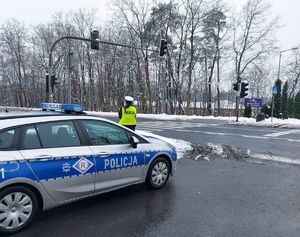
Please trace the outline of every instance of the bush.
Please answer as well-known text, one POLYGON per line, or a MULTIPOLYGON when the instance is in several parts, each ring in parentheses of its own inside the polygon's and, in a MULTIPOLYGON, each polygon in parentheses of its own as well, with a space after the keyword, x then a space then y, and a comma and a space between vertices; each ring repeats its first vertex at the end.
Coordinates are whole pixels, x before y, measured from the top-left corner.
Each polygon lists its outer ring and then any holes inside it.
POLYGON ((261 113, 259 113, 256 118, 256 122, 262 121, 265 120, 265 114, 261 113))
POLYGON ((252 109, 251 111, 251 106, 246 106, 244 112, 244 117, 246 117, 250 118, 251 117, 252 109))

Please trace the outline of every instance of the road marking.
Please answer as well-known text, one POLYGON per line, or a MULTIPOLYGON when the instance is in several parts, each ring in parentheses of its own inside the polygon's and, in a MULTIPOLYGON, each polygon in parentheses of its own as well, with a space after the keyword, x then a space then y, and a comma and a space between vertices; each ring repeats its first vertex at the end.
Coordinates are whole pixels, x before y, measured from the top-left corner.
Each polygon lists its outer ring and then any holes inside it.
POLYGON ((280 162, 292 164, 300 165, 300 160, 292 159, 286 157, 274 156, 267 155, 263 154, 252 154, 251 156, 254 158, 262 160, 266 160, 280 162))
POLYGON ((287 130, 289 131, 277 132, 273 133, 264 135, 266 137, 277 137, 291 134, 298 133, 299 133, 300 130, 287 130))
MULTIPOLYGON (((228 136, 233 136, 245 138, 269 140, 269 139, 278 140, 282 140, 287 142, 300 143, 300 139, 283 138, 279 137, 281 136, 293 134, 300 134, 300 130, 291 130, 279 132, 278 131, 270 130, 267 132, 274 132, 260 136, 258 135, 236 134, 220 132, 216 132, 196 130, 187 130, 188 128, 193 129, 191 128, 211 127, 211 124, 195 124, 187 122, 165 121, 155 121, 151 122, 143 122, 139 125, 139 129, 151 131, 158 132, 169 130, 178 132, 195 133, 199 133, 211 135, 228 136)), ((229 129, 236 129, 228 127, 222 126, 220 128, 229 129)), ((238 128, 238 130, 252 130, 250 129, 242 129, 238 128)))
POLYGON ((216 124, 197 124, 186 122, 167 121, 157 121, 153 122, 141 122, 138 126, 142 128, 150 129, 155 128, 165 130, 177 130, 187 128, 198 128, 205 127, 216 126, 216 124))
MULTIPOLYGON (((209 132, 206 131, 202 133, 213 135, 222 135, 220 136, 229 135, 234 135, 232 134, 223 133, 213 132, 209 132)), ((192 131, 195 132, 197 131, 192 131)))
POLYGON ((191 130, 185 131, 187 130, 182 130, 182 132, 197 133, 207 134, 211 135, 228 136, 232 136, 248 138, 256 139, 271 140, 281 140, 289 142, 295 142, 300 143, 300 140, 292 139, 283 138, 271 137, 258 136, 252 135, 237 134, 225 133, 212 132, 204 131, 199 131, 191 130))

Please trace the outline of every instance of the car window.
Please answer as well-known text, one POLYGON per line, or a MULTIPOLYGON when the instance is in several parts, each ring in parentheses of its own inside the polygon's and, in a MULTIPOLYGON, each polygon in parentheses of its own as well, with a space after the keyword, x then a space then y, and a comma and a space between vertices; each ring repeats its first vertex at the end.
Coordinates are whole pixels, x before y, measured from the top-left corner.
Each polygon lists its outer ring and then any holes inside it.
POLYGON ((13 144, 14 137, 15 133, 15 131, 13 128, 12 130, 8 130, 0 133, 0 150, 6 150, 12 148, 13 144))
POLYGON ((63 147, 74 146, 78 146, 80 145, 80 141, 76 130, 72 121, 64 121, 62 122, 53 122, 38 124, 36 126, 39 135, 41 140, 42 145, 44 148, 63 147))
POLYGON ((23 144, 23 148, 26 149, 32 149, 41 148, 41 146, 36 129, 34 128, 36 127, 28 127, 25 131, 23 144))
POLYGON ((129 144, 129 138, 125 130, 115 125, 100 121, 86 120, 82 121, 82 122, 91 140, 92 145, 100 145, 121 144, 129 144))

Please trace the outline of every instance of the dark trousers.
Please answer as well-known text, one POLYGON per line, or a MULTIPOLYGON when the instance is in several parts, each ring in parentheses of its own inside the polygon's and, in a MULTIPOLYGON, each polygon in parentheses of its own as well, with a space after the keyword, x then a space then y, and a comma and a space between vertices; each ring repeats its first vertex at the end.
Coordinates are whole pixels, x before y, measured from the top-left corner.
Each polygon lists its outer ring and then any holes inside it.
POLYGON ((134 131, 135 131, 136 125, 123 125, 126 127, 134 131))

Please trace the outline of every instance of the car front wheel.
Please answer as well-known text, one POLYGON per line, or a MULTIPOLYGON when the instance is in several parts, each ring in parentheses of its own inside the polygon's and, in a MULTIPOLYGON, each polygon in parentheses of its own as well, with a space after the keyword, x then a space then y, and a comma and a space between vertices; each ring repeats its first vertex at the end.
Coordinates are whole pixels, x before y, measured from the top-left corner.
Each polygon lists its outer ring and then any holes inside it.
POLYGON ((0 234, 9 234, 17 232, 24 228, 29 224, 36 214, 38 209, 38 201, 36 195, 29 189, 25 187, 19 186, 12 186, 14 187, 9 187, 0 192, 0 234))
POLYGON ((146 182, 150 188, 154 189, 158 189, 163 187, 167 182, 169 178, 170 170, 170 166, 168 162, 165 158, 161 157, 156 159, 151 163, 151 164, 149 168, 146 180, 146 182))

